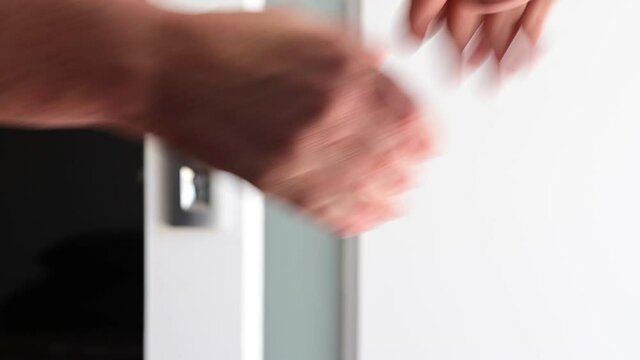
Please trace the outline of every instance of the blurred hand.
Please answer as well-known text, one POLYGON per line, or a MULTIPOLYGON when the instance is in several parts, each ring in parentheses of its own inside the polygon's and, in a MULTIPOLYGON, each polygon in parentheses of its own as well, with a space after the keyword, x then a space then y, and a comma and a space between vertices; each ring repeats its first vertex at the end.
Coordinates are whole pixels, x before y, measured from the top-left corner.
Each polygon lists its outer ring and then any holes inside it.
POLYGON ((506 55, 511 46, 515 52, 506 66, 510 70, 516 70, 528 61, 541 35, 546 18, 555 0, 412 0, 409 15, 410 31, 421 40, 434 33, 440 23, 446 22, 447 28, 460 55, 461 63, 477 66, 485 62, 492 54, 503 66, 506 55), (469 49, 468 55, 464 57, 465 52, 476 32, 479 36, 478 41, 474 49, 469 49), (516 38, 523 43, 517 44, 513 43, 516 38))
POLYGON ((342 235, 355 235, 397 214, 396 196, 411 186, 414 167, 423 161, 429 152, 430 143, 426 126, 414 104, 396 84, 378 70, 378 56, 363 49, 346 34, 307 18, 279 11, 257 14, 238 13, 197 15, 171 15, 165 19, 155 57, 160 63, 146 110, 134 120, 171 143, 215 167, 232 172, 248 180, 267 193, 289 202, 342 235))

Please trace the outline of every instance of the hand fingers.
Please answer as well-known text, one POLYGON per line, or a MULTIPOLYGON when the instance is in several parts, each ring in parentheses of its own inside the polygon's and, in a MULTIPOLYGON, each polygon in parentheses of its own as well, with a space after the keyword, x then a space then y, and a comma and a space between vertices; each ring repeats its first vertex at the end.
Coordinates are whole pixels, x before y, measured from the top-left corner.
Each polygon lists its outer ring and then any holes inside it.
POLYGON ((409 23, 411 31, 415 36, 421 39, 425 37, 430 25, 435 24, 437 18, 447 3, 447 0, 412 0, 410 5, 409 16, 409 23))
POLYGON ((398 205, 389 201, 388 203, 367 203, 367 210, 357 212, 356 215, 346 221, 343 221, 343 225, 339 227, 339 234, 343 237, 352 237, 367 231, 379 224, 399 216, 401 212, 398 205))
POLYGON ((414 117, 418 112, 417 107, 414 102, 397 84, 384 74, 378 73, 373 80, 372 88, 373 86, 374 95, 372 98, 374 105, 378 107, 382 106, 382 109, 390 111, 388 115, 384 116, 390 123, 404 123, 414 117))
MULTIPOLYGON (((348 180, 334 184, 332 193, 322 193, 306 194, 307 200, 302 207, 313 217, 334 229, 344 236, 357 234, 397 215, 394 204, 396 196, 405 191, 414 183, 413 168, 418 162, 418 153, 426 151, 428 143, 426 126, 418 118, 410 116, 414 111, 412 102, 393 82, 381 74, 374 85, 373 102, 372 107, 379 109, 368 114, 360 129, 353 134, 348 140, 358 151, 352 162, 345 162, 338 158, 327 163, 323 168, 332 169, 329 178, 348 180)), ((315 189, 313 176, 304 183, 315 189)), ((338 153, 342 155, 346 152, 341 149, 338 153)))
POLYGON ((454 2, 449 8, 447 14, 447 26, 455 44, 461 55, 482 23, 483 18, 466 3, 462 2, 454 2))
POLYGON ((535 45, 539 41, 547 18, 555 2, 554 0, 534 0, 528 4, 522 18, 521 24, 528 36, 531 43, 535 45))
POLYGON ((330 204, 314 212, 313 217, 323 224, 334 230, 342 237, 349 237, 357 235, 383 222, 398 216, 401 212, 400 206, 391 201, 381 202, 373 201, 364 197, 342 198, 335 203, 330 204))
POLYGON ((533 49, 537 43, 542 33, 545 21, 553 4, 553 0, 535 0, 530 2, 526 5, 500 14, 488 15, 485 25, 486 31, 485 37, 490 39, 491 46, 496 56, 505 70, 512 72, 519 69, 531 59, 533 53, 533 49))
POLYGON ((329 178, 311 174, 301 181, 296 182, 307 188, 301 190, 297 196, 293 196, 294 203, 314 218, 334 229, 341 229, 346 227, 352 227, 354 222, 369 227, 394 215, 380 208, 382 203, 384 209, 394 202, 394 198, 411 187, 414 183, 413 166, 401 157, 382 156, 378 155, 376 160, 365 167, 338 181, 338 177, 352 170, 344 166, 336 166, 339 171, 329 174, 329 178), (336 180, 330 188, 320 186, 323 181, 325 186, 330 179, 336 180), (347 226, 347 222, 352 225, 347 226))
POLYGON ((428 132, 413 101, 396 83, 380 72, 359 73, 359 78, 344 83, 344 88, 335 96, 336 101, 323 115, 324 119, 301 132, 287 149, 287 155, 275 166, 268 178, 273 179, 266 188, 269 193, 288 200, 298 208, 332 229, 343 234, 356 234, 394 216, 393 205, 396 195, 407 189, 412 181, 412 170, 429 148, 428 132), (376 166, 383 161, 388 165, 376 166))
POLYGON ((414 167, 407 164, 387 164, 386 166, 377 169, 373 175, 366 178, 360 179, 358 183, 354 184, 354 191, 357 195, 366 197, 366 198, 378 201, 384 201, 394 197, 410 189, 416 182, 416 177, 414 167))
POLYGON ((473 67, 478 67, 483 64, 492 53, 492 48, 490 40, 485 36, 481 36, 479 42, 468 58, 467 63, 473 67))
POLYGON ((522 16, 527 6, 521 6, 509 11, 491 15, 487 15, 484 26, 484 34, 489 40, 496 56, 498 60, 502 60, 516 35, 520 29, 522 16))
POLYGON ((441 0, 430 1, 426 0, 417 0, 412 3, 410 17, 414 31, 421 31, 420 36, 426 30, 423 19, 433 20, 437 15, 437 11, 446 10, 447 26, 450 34, 460 56, 460 65, 465 62, 474 67, 480 66, 493 53, 501 64, 513 71, 529 61, 543 30, 545 22, 555 0, 466 0, 450 1, 443 5, 441 0), (475 35, 480 31, 479 41, 466 59, 465 52, 475 35), (517 36, 523 29, 523 39, 517 36), (508 53, 508 59, 504 58, 508 53), (415 27, 419 25, 424 27, 415 27))

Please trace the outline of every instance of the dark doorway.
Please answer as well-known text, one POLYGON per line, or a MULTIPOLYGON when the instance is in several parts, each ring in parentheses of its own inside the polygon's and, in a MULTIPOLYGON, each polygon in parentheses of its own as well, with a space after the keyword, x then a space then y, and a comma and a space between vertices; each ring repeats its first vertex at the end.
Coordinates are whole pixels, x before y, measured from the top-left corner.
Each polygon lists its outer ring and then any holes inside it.
POLYGON ((0 130, 0 359, 80 359, 142 359, 143 311, 143 222, 142 145, 99 133, 86 131, 28 131, 0 130))

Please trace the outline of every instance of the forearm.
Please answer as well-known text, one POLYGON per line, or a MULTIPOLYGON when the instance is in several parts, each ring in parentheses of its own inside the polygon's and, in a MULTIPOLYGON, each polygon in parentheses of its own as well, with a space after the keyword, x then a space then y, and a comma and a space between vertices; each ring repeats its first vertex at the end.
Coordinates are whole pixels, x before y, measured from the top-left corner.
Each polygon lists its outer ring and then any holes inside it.
POLYGON ((0 0, 0 125, 27 127, 72 127, 96 125, 104 125, 136 111, 137 107, 143 106, 147 80, 153 68, 147 47, 153 42, 153 23, 158 11, 137 0, 0 0))

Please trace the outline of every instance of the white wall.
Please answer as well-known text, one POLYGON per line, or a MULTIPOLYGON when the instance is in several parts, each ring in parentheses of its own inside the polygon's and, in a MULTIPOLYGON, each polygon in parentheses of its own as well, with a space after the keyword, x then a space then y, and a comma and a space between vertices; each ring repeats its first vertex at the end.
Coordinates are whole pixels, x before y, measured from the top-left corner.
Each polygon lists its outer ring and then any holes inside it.
MULTIPOLYGON (((425 105, 441 119, 445 130, 443 155, 428 165, 423 185, 410 195, 411 215, 364 236, 362 247, 361 360, 451 360, 497 360, 640 359, 640 128, 640 40, 639 2, 630 0, 560 0, 549 27, 546 52, 533 73, 520 76, 498 90, 486 84, 486 74, 474 76, 458 88, 452 85, 441 36, 412 57, 397 51, 389 62, 389 70, 399 75, 425 105)), ((389 39, 401 17, 399 1, 365 0, 364 23, 370 38, 381 36, 389 39)))

